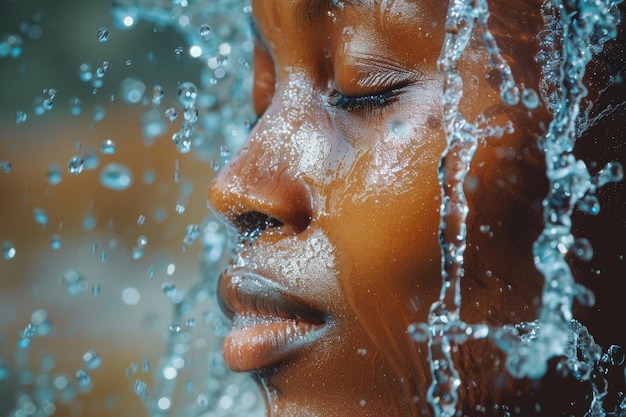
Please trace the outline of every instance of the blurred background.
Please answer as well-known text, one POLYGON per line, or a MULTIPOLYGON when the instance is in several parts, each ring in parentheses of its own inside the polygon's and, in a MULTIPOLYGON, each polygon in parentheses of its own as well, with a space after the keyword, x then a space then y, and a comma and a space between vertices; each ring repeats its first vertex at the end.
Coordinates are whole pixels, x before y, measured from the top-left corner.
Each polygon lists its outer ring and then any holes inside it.
POLYGON ((228 249, 222 228, 211 217, 205 198, 212 177, 245 138, 253 114, 246 100, 251 75, 248 62, 252 44, 247 29, 248 8, 243 1, 188 1, 34 0, 0 0, 0 286, 0 416, 75 415, 85 416, 162 415, 260 415, 261 402, 250 382, 224 370, 219 347, 226 325, 212 298, 213 285, 228 249))

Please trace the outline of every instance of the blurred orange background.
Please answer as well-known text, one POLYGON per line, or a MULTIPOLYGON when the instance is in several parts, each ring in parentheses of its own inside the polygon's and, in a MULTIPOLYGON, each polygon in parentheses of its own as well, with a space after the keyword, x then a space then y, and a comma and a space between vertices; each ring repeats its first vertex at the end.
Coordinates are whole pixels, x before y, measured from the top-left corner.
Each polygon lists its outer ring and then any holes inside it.
POLYGON ((160 111, 175 101, 178 83, 186 81, 198 83, 201 64, 176 50, 185 43, 173 30, 142 22, 130 31, 115 30, 110 21, 110 1, 0 1, 0 42, 12 33, 24 38, 20 55, 0 57, 0 162, 0 219, 0 243, 16 249, 13 258, 0 257, 0 415, 6 415, 20 399, 16 392, 24 375, 16 372, 16 344, 35 311, 44 310, 51 325, 50 334, 32 337, 27 358, 37 385, 37 375, 65 375, 74 381, 76 372, 84 367, 83 354, 92 349, 100 355, 103 364, 89 372, 93 388, 65 404, 57 401, 55 415, 107 416, 148 415, 141 400, 132 390, 137 378, 151 384, 154 365, 165 348, 164 339, 171 321, 172 303, 161 288, 168 281, 183 291, 199 278, 201 244, 198 240, 184 249, 185 226, 200 223, 207 217, 206 192, 214 172, 206 158, 179 153, 169 138, 180 126, 180 117, 152 144, 146 144, 141 129, 141 118, 153 104, 132 104, 120 99, 119 85, 124 78, 133 76, 144 82, 148 99, 153 85, 163 85, 165 96, 160 111), (132 173, 132 186, 122 191, 105 188, 98 179, 101 168, 113 162, 127 166, 132 173), (110 63, 101 88, 94 92, 94 86, 79 80, 79 64, 89 62, 94 69, 106 60, 110 63), (78 271, 86 280, 85 292, 72 296, 60 279, 69 268, 78 271), (92 153, 98 164, 74 176, 66 170, 71 156, 92 153), (51 87, 58 90, 52 109, 39 116, 33 112, 33 101, 51 87), (46 175, 51 163, 61 167, 62 177, 60 184, 50 184, 46 175), (142 258, 131 257, 140 235, 148 239, 142 258), (114 141, 117 151, 111 155, 101 153, 100 146, 106 138, 114 141), (70 98, 81 98, 81 115, 70 114, 70 98), (98 42, 97 31, 107 25, 111 35, 107 42, 98 42), (45 225, 34 220, 35 209, 43 209, 49 217, 45 225), (107 115, 101 120, 94 120, 93 107, 101 105, 107 115), (61 238, 61 248, 55 249, 51 243, 54 234, 61 238), (28 119, 18 124, 16 112, 25 112, 28 119), (140 368, 146 360, 153 365, 147 372, 140 368), (2 363, 9 368, 9 375, 2 375, 2 363), (184 204, 184 212, 177 212, 176 204, 184 204), (95 220, 95 226, 84 223, 95 220))

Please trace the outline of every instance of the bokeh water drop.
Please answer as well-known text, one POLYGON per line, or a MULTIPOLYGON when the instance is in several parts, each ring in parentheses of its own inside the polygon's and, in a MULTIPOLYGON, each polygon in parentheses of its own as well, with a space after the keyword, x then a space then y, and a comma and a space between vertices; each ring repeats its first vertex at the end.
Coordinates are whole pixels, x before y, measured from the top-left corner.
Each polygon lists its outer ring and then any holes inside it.
POLYGON ((96 351, 92 350, 89 350, 84 353, 82 357, 84 362, 87 369, 92 370, 97 368, 101 365, 102 361, 100 356, 96 351))
POLYGON ((7 160, 2 160, 4 161, 0 161, 0 171, 1 171, 8 174, 9 173, 11 172, 12 166, 11 162, 7 160))
POLYGON ((3 258, 6 260, 10 260, 14 258, 16 254, 16 250, 12 242, 8 241, 4 241, 2 244, 3 258))
POLYGON ((146 88, 145 84, 140 80, 134 77, 128 77, 122 81, 120 89, 120 93, 123 99, 129 103, 134 104, 140 102, 145 92, 146 88))
POLYGON ((128 189, 133 184, 133 177, 130 169, 125 165, 117 163, 111 163, 103 167, 100 173, 100 183, 105 187, 112 190, 121 191, 128 189))
POLYGON ((174 283, 170 282, 166 282, 162 284, 162 290, 164 294, 170 297, 174 296, 175 293, 176 295, 176 287, 174 283))
POLYGON ((152 94, 152 103, 156 106, 160 105, 162 100, 164 96, 164 90, 162 86, 160 85, 156 85, 153 87, 152 94))
POLYGON ((19 124, 25 122, 27 119, 27 113, 22 111, 17 111, 16 114, 16 124, 19 124))
POLYGON ((197 97, 198 92, 196 87, 193 83, 189 82, 182 82, 179 86, 177 93, 179 98, 180 103, 186 108, 195 104, 197 97))
POLYGON ((77 116, 81 114, 82 110, 81 102, 80 98, 76 97, 72 97, 69 101, 70 107, 70 114, 74 116, 77 116))
POLYGON ((196 224, 191 224, 186 227, 185 231, 185 235, 183 239, 183 243, 186 245, 190 245, 200 236, 201 232, 200 226, 196 224))
POLYGON ((67 293, 74 296, 82 294, 88 289, 88 282, 79 272, 74 269, 69 268, 63 273, 61 277, 61 283, 65 288, 67 293))
POLYGON ((100 149, 101 153, 104 154, 110 155, 115 153, 116 151, 116 146, 115 142, 111 139, 105 139, 102 143, 100 149))
POLYGON ((62 172, 61 167, 55 164, 51 164, 48 166, 47 173, 47 182, 51 185, 56 185, 60 183, 62 179, 62 172))
POLYGON ((33 211, 33 217, 35 221, 43 226, 47 226, 48 220, 48 215, 46 210, 41 208, 34 208, 33 211))
POLYGON ((140 293, 139 292, 136 288, 132 287, 127 287, 129 288, 124 289, 122 293, 122 298, 123 302, 127 305, 136 305, 139 301, 141 297, 140 293))
POLYGON ((79 65, 79 76, 81 81, 85 82, 89 82, 93 78, 93 74, 91 65, 88 63, 83 63, 79 65))
POLYGON ((54 250, 60 250, 62 246, 62 239, 60 235, 58 234, 53 234, 51 237, 50 242, 51 248, 54 250))

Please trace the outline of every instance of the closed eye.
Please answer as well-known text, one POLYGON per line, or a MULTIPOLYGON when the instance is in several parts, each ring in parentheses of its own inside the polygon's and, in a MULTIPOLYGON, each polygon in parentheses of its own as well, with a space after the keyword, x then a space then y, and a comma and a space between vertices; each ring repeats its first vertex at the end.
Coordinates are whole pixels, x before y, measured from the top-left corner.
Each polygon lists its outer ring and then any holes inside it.
POLYGON ((398 91, 394 89, 375 94, 360 96, 347 96, 337 91, 333 91, 328 98, 328 104, 333 107, 350 111, 355 110, 380 108, 388 105, 398 100, 398 91))

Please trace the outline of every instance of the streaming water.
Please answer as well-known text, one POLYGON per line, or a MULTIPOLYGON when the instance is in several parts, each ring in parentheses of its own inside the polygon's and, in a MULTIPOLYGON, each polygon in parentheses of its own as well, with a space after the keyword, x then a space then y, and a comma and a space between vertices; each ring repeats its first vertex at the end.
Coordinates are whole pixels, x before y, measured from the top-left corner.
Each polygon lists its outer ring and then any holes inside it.
MULTIPOLYGON (((446 35, 439 62, 439 68, 444 78, 442 110, 448 144, 442 156, 439 173, 442 195, 440 234, 442 254, 442 286, 440 298, 431 308, 428 324, 414 324, 409 329, 418 342, 428 341, 432 381, 427 397, 437 416, 452 417, 460 410, 458 391, 461 381, 451 356, 452 346, 471 338, 490 338, 507 353, 507 368, 513 376, 538 378, 545 375, 549 358, 565 355, 559 366, 563 372, 570 372, 577 378, 592 381, 594 397, 588 416, 602 416, 606 414, 602 402, 606 392, 606 382, 599 372, 592 373, 601 360, 602 349, 572 316, 572 304, 575 296, 584 301, 590 298, 589 291, 575 283, 565 255, 572 250, 582 258, 591 258, 591 249, 587 240, 573 238, 571 215, 575 207, 593 214, 598 212, 598 202, 593 193, 602 185, 623 179, 623 169, 619 163, 610 163, 593 178, 584 163, 572 154, 578 133, 580 104, 587 91, 582 81, 587 63, 601 50, 604 42, 616 36, 616 18, 611 9, 622 1, 569 1, 547 0, 542 10, 549 35, 545 37, 538 58, 544 69, 541 90, 554 116, 546 134, 540 138, 539 145, 545 154, 549 192, 543 203, 545 228, 533 246, 535 265, 545 278, 540 314, 535 323, 523 323, 516 328, 493 328, 461 322, 459 314, 461 306, 460 281, 463 275, 464 251, 466 247, 466 219, 468 208, 463 187, 478 141, 488 136, 474 123, 468 122, 458 110, 463 94, 463 83, 457 64, 478 25, 492 64, 502 77, 501 96, 505 104, 516 105, 520 97, 509 67, 500 54, 496 43, 487 26, 489 15, 487 0, 450 0, 446 27, 446 35), (524 336, 518 336, 518 330, 523 330, 524 336)), ((537 95, 524 90, 523 102, 530 109, 537 107, 537 95)))

